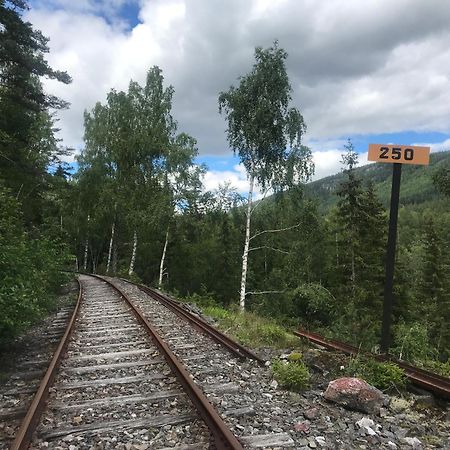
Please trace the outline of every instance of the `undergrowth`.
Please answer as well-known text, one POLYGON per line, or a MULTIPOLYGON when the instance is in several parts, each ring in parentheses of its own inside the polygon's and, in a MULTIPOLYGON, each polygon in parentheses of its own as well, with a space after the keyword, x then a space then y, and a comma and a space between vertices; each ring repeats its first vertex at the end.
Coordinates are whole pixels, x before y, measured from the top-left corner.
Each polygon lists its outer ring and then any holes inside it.
POLYGON ((195 303, 202 308, 204 314, 211 317, 217 321, 218 327, 229 335, 233 337, 242 344, 254 348, 270 347, 282 349, 299 347, 299 339, 293 335, 287 330, 271 319, 262 317, 250 312, 241 312, 231 309, 225 309, 217 305, 210 296, 204 296, 194 295, 184 300, 195 303))
POLYGON ((302 361, 300 360, 301 356, 299 353, 295 353, 296 357, 290 358, 286 361, 276 359, 272 361, 272 369, 274 377, 281 387, 293 391, 298 392, 308 387, 309 386, 310 374, 308 369, 302 361))
POLYGON ((391 362, 379 362, 359 355, 350 359, 350 363, 345 370, 346 375, 360 377, 370 384, 382 390, 388 390, 394 388, 402 388, 406 386, 407 380, 403 369, 391 362))

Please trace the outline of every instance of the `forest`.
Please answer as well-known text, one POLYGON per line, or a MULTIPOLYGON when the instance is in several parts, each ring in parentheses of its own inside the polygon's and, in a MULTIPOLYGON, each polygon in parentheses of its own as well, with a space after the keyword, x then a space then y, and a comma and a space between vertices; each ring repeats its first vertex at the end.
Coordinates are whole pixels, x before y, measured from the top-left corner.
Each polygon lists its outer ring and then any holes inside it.
MULTIPOLYGON (((8 342, 52 309, 59 287, 72 276, 63 270, 84 271, 132 278, 188 299, 207 298, 219 305, 275 318, 289 328, 304 327, 376 351, 380 338, 391 171, 389 165, 361 165, 351 140, 342 148, 342 173, 313 182, 312 151, 302 143, 307 126, 299 109, 291 105, 291 89, 286 69, 287 53, 275 42, 270 48, 255 48, 252 71, 231 82, 228 91, 217 93, 217 107, 225 122, 230 150, 236 154, 247 171, 251 191, 244 197, 226 183, 213 192, 205 191, 201 179, 207 168, 195 163, 198 152, 196 138, 180 130, 171 108, 176 88, 166 84, 160 67, 150 67, 143 84, 130 80, 127 91, 109 90, 106 99, 84 114, 84 148, 76 157, 76 172, 62 159, 70 152, 57 138, 57 111, 70 106, 65 101, 43 92, 42 76, 70 84, 70 74, 53 70, 46 61, 48 40, 21 17, 26 4, 23 0, 0 1, 1 40, 0 60, 0 346, 8 342), (254 200, 256 186, 263 196, 254 200)), ((430 166, 404 168, 402 184, 394 290, 392 353, 406 360, 448 361, 450 341, 450 152, 433 153, 430 166)))

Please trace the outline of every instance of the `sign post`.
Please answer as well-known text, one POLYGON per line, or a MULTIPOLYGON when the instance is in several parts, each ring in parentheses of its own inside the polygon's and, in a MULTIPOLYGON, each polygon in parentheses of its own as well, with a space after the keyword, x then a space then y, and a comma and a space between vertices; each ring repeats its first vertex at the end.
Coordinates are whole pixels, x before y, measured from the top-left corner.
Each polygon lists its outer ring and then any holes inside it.
POLYGON ((384 353, 388 353, 390 342, 390 332, 393 298, 393 285, 395 262, 398 211, 402 164, 410 164, 429 165, 430 147, 408 146, 377 144, 369 144, 368 160, 371 161, 393 163, 393 169, 388 236, 387 247, 385 270, 385 280, 382 324, 380 350, 384 353))

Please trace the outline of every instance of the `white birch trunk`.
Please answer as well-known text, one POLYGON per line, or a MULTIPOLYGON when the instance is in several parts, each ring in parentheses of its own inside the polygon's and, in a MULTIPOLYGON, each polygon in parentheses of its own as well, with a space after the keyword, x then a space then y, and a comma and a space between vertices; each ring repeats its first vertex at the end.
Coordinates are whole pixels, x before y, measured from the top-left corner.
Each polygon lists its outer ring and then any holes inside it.
POLYGON ((245 310, 246 285, 246 281, 248 264, 248 258, 250 238, 251 212, 252 214, 252 199, 254 184, 254 175, 253 172, 250 176, 250 184, 248 196, 247 211, 246 230, 244 246, 244 249, 242 257, 242 272, 241 276, 240 299, 239 306, 241 311, 245 310))
POLYGON ((111 261, 112 253, 114 240, 115 230, 115 220, 112 225, 111 233, 111 237, 109 247, 108 258, 107 262, 106 273, 110 273, 109 272, 111 261))
POLYGON ((168 225, 166 233, 165 242, 161 259, 160 263, 159 278, 159 279, 158 285, 160 289, 162 286, 164 272, 164 268, 166 253, 168 244, 169 232, 169 227, 168 225))
POLYGON ((87 270, 88 252, 88 248, 89 230, 90 216, 88 213, 87 222, 87 227, 88 229, 86 238, 85 242, 84 255, 83 268, 85 272, 87 270))
POLYGON ((133 247, 128 274, 130 277, 134 271, 134 268, 137 250, 137 243, 138 241, 137 234, 136 230, 134 230, 133 243, 133 247))

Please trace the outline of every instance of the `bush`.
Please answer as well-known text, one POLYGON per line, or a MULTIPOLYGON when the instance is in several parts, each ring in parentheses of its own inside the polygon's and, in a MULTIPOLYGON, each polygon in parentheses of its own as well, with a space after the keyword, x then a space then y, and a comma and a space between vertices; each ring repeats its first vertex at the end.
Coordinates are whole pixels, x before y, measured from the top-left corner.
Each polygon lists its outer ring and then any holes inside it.
POLYGON ((65 246, 56 238, 35 231, 33 240, 25 231, 20 215, 18 202, 10 195, 8 191, 0 186, 0 347, 5 345, 32 323, 37 320, 53 307, 55 295, 61 284, 65 282, 70 276, 60 271, 69 257, 65 246))
POLYGON ((280 386, 289 390, 298 392, 308 387, 310 378, 309 370, 301 361, 282 361, 277 359, 272 362, 272 369, 274 377, 280 386))
POLYGON ((307 322, 318 325, 326 325, 332 322, 334 315, 336 300, 330 292, 320 284, 314 283, 305 284, 292 291, 290 295, 290 299, 292 311, 292 315, 306 320, 307 322))
POLYGON ((427 326, 425 324, 417 323, 410 324, 400 323, 394 327, 394 344, 391 349, 391 352, 400 359, 402 359, 414 362, 428 359, 433 357, 436 353, 430 343, 427 326))
POLYGON ((351 359, 349 364, 345 372, 347 375, 361 378, 370 384, 382 390, 387 390, 395 386, 399 388, 406 386, 406 377, 403 369, 391 362, 380 362, 360 356, 351 359))

